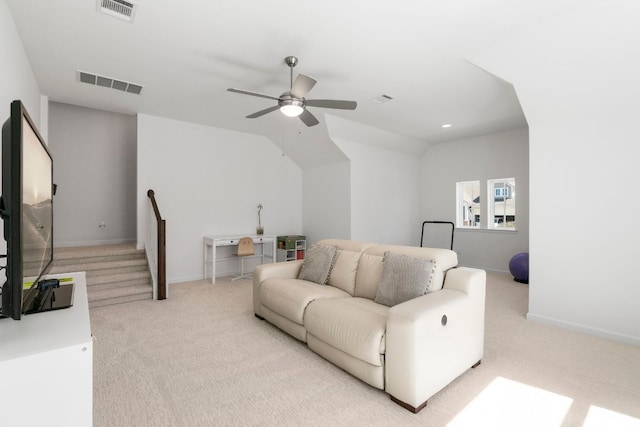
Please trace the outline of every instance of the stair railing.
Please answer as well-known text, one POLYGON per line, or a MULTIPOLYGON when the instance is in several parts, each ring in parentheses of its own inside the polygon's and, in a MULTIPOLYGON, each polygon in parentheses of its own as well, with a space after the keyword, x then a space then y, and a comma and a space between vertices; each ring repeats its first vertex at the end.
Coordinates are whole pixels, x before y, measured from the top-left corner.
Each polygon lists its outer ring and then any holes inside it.
POLYGON ((155 215, 157 226, 155 231, 157 236, 156 243, 156 250, 157 258, 155 259, 157 266, 157 270, 154 293, 158 300, 163 300, 167 298, 166 275, 166 222, 162 218, 155 198, 155 194, 153 190, 149 188, 147 194, 150 199, 155 215))

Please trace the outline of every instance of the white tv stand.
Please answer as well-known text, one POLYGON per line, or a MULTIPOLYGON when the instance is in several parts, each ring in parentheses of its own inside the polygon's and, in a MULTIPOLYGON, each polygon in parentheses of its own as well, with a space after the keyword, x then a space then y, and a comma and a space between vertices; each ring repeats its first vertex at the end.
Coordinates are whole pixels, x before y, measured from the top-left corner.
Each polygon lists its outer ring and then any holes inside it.
POLYGON ((25 315, 18 321, 10 319, 0 319, 0 424, 8 426, 74 426, 83 427, 92 425, 93 369, 93 349, 87 297, 85 272, 50 275, 45 278, 61 278, 72 277, 74 282, 74 302, 72 307, 52 311, 25 315))

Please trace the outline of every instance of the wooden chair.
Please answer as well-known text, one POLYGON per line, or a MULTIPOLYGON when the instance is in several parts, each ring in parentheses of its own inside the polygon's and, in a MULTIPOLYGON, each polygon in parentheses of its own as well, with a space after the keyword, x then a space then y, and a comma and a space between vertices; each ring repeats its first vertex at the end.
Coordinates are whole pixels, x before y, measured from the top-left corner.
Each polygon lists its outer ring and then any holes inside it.
POLYGON ((241 274, 238 276, 232 277, 232 281, 245 278, 252 278, 250 273, 244 274, 244 259, 247 257, 252 257, 255 255, 253 238, 249 237, 244 237, 239 240, 237 253, 235 253, 232 255, 239 257, 241 262, 241 274))

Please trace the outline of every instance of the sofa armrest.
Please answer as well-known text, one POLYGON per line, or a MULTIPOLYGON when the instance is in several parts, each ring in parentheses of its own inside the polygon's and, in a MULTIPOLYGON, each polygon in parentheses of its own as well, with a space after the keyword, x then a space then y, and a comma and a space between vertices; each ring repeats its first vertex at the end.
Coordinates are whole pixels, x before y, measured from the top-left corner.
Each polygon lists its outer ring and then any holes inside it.
POLYGON ((261 316, 259 295, 262 282, 271 278, 297 278, 303 264, 303 260, 295 260, 295 261, 272 263, 259 265, 254 269, 253 278, 253 299, 254 313, 259 316, 261 316))
POLYGON ((434 394, 439 391, 482 358, 484 342, 484 321, 486 274, 484 270, 465 268, 448 270, 443 289, 405 302, 389 309, 386 334, 385 375, 385 389, 392 397, 418 409, 434 394))
POLYGON ((459 267, 447 271, 443 288, 461 291, 472 296, 475 293, 481 293, 481 297, 484 299, 486 284, 486 273, 484 270, 465 267, 459 267))

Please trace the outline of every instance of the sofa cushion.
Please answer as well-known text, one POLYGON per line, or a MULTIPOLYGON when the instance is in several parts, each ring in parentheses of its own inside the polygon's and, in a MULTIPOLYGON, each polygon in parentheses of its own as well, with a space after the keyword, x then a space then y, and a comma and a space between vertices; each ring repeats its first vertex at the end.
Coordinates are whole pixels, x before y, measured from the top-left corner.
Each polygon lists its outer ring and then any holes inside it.
POLYGON ((351 295, 354 295, 355 288, 356 274, 358 267, 358 263, 362 253, 351 251, 338 249, 336 253, 335 259, 327 284, 341 289, 347 292, 351 295))
POLYGON ((310 281, 322 285, 326 284, 333 265, 337 249, 333 246, 318 244, 314 244, 308 249, 301 269, 299 274, 298 279, 310 281))
POLYGON ((343 298, 318 299, 309 304, 304 315, 304 326, 308 333, 337 349, 354 357, 375 366, 382 366, 381 354, 385 353, 385 332, 388 307, 375 303, 369 299, 349 297, 343 298))
POLYGON ((383 261, 383 269, 381 278, 374 301, 390 307, 401 303, 425 294, 432 289, 435 272, 435 263, 434 261, 391 252, 386 252, 383 261))
POLYGON ((356 279, 355 296, 358 297, 368 298, 372 300, 375 298, 382 273, 383 263, 383 256, 374 255, 365 253, 361 257, 358 267, 356 279))
POLYGON ((307 281, 296 279, 287 279, 273 278, 263 281, 260 290, 260 303, 272 311, 298 324, 302 325, 304 312, 308 304, 313 300, 321 298, 348 297, 347 293, 337 288, 317 284, 307 281))

